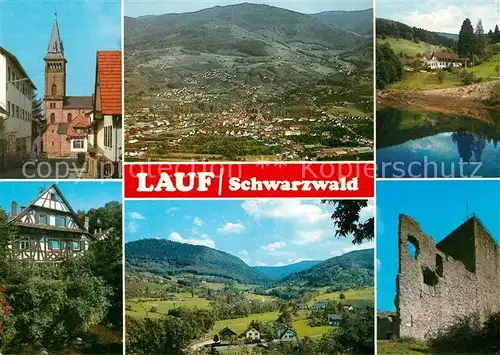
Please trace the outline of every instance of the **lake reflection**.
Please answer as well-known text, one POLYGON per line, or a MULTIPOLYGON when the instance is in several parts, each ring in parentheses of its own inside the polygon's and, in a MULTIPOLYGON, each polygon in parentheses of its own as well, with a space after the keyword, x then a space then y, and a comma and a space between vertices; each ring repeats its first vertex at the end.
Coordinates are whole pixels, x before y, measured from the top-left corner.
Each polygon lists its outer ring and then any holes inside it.
POLYGON ((388 109, 377 112, 377 165, 379 177, 430 177, 500 177, 500 119, 492 114, 491 122, 467 117, 452 117, 437 113, 421 112, 411 112, 392 109, 388 109))

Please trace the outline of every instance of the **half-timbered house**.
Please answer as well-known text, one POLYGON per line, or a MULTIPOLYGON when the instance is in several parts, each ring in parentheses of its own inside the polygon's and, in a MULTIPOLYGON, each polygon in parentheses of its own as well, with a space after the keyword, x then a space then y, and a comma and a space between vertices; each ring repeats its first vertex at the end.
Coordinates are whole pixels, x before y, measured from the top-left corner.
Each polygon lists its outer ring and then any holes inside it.
POLYGON ((12 202, 11 223, 18 227, 18 237, 8 246, 14 259, 36 262, 59 262, 82 254, 88 250, 90 241, 88 229, 89 220, 87 216, 82 224, 77 215, 56 184, 52 185, 41 192, 27 207, 23 207, 18 211, 17 202, 12 202))

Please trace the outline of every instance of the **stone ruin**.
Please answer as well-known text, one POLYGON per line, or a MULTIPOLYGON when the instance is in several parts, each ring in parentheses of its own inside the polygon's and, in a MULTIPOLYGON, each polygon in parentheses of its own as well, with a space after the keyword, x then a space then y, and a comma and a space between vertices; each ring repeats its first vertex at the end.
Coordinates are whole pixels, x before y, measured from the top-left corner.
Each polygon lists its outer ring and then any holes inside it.
POLYGON ((396 297, 397 317, 399 325, 399 337, 408 337, 423 340, 431 338, 439 331, 455 324, 458 318, 478 313, 482 322, 492 313, 500 311, 500 248, 491 235, 477 217, 471 217, 440 242, 436 244, 433 238, 425 234, 416 220, 404 215, 399 216, 399 272, 397 278, 397 293, 396 297))

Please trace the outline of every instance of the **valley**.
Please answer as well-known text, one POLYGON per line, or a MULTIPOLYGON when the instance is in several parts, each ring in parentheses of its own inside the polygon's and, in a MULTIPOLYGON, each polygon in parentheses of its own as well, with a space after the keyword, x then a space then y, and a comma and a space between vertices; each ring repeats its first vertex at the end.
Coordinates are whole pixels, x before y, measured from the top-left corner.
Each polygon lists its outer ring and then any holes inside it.
POLYGON ((296 264, 276 267, 251 267, 235 256, 203 246, 183 244, 164 240, 145 239, 126 244, 127 267, 126 272, 126 310, 127 322, 135 324, 152 319, 163 320, 171 318, 182 319, 193 316, 208 318, 206 327, 197 331, 197 335, 187 343, 192 351, 201 350, 214 345, 221 350, 234 349, 282 342, 280 335, 289 329, 296 339, 310 338, 318 340, 334 331, 342 317, 350 317, 366 309, 373 309, 374 294, 373 279, 373 249, 355 251, 323 261, 301 262, 296 264), (258 341, 248 341, 247 331, 254 328, 260 333, 258 341), (237 274, 231 271, 237 267, 237 274), (226 338, 227 333, 235 335, 226 338))
POLYGON ((127 159, 160 161, 189 160, 207 161, 212 160, 254 161, 259 160, 335 160, 348 157, 371 158, 373 151, 373 88, 372 33, 371 22, 364 20, 372 15, 372 10, 351 12, 326 12, 308 15, 264 5, 242 4, 207 9, 193 13, 173 14, 125 19, 125 57, 127 112, 125 123, 127 159))

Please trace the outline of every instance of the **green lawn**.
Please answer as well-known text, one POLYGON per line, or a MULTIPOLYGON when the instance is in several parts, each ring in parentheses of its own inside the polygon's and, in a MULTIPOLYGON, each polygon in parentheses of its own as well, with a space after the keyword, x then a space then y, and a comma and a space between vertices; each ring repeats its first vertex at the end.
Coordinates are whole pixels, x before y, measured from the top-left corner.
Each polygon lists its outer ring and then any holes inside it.
POLYGON ((457 87, 462 85, 457 75, 448 72, 444 72, 445 76, 443 82, 438 81, 438 76, 436 72, 405 72, 403 80, 391 84, 386 88, 397 90, 425 90, 440 89, 457 87))
POLYGON ((435 45, 429 44, 425 42, 416 43, 413 41, 402 39, 392 38, 390 37, 386 39, 377 39, 377 43, 383 44, 385 43, 389 43, 394 52, 398 55, 402 52, 404 54, 410 57, 414 57, 418 54, 421 54, 425 52, 441 52, 447 50, 447 48, 442 46, 435 45))
POLYGON ((474 72, 477 76, 486 77, 496 77, 500 76, 500 72, 498 75, 495 69, 498 65, 500 68, 500 54, 498 54, 488 61, 481 64, 475 67, 468 69, 474 72))
POLYGON ((429 347, 423 343, 410 340, 377 340, 377 354, 405 355, 410 354, 408 355, 427 354, 431 354, 431 351, 429 347))
MULTIPOLYGON (((252 314, 247 317, 234 319, 217 321, 210 335, 211 337, 226 327, 228 327, 238 334, 243 333, 248 327, 251 321, 254 320, 264 322, 268 322, 275 321, 278 317, 279 312, 271 312, 260 314, 252 314)), ((300 311, 297 316, 294 316, 293 327, 299 338, 307 337, 319 337, 331 331, 334 327, 329 326, 313 327, 309 326, 307 318, 307 311, 300 311)))
POLYGON ((205 308, 209 306, 209 301, 205 299, 196 296, 192 298, 190 293, 180 293, 175 295, 182 301, 159 301, 153 300, 139 303, 137 299, 127 300, 126 304, 131 306, 133 310, 131 311, 127 310, 126 313, 129 316, 138 317, 142 318, 145 317, 148 312, 150 317, 158 317, 167 313, 171 309, 182 307, 191 308, 205 308), (150 310, 153 306, 157 308, 157 313, 151 313, 150 310))

